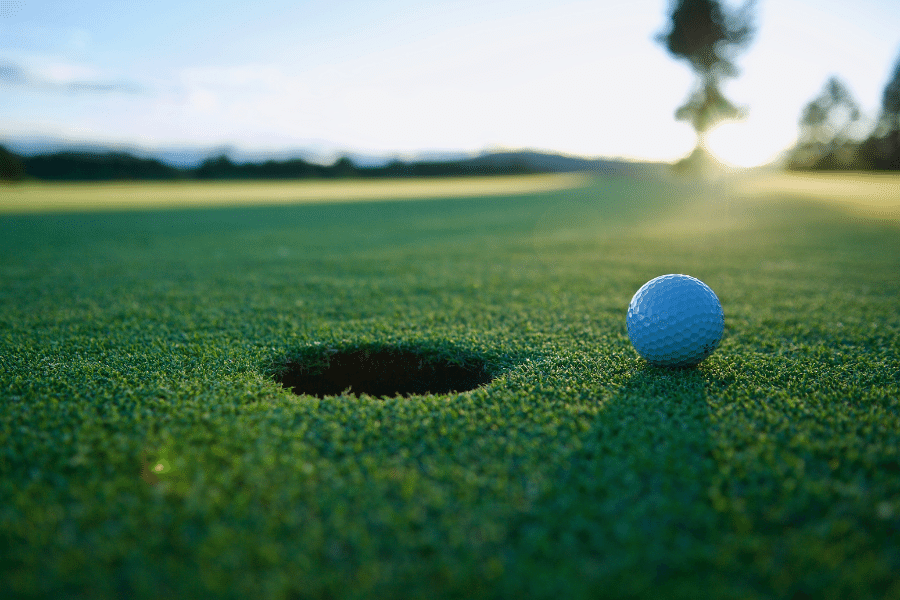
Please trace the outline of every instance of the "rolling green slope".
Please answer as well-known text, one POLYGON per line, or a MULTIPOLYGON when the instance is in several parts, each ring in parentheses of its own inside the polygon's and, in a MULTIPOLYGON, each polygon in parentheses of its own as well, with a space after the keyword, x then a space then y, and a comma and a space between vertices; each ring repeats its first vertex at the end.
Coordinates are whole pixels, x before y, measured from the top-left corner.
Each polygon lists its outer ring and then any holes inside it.
POLYGON ((722 184, 699 187, 660 181, 608 177, 583 188, 529 195, 323 204, 0 216, 0 597, 442 598, 887 598, 900 592, 900 223, 788 196, 747 197, 722 184), (288 361, 371 348, 400 348, 459 364, 478 362, 494 380, 474 391, 409 397, 297 396, 273 381, 288 361), (696 369, 669 371, 648 367, 629 346, 624 315, 631 296, 647 279, 669 272, 693 274, 715 289, 724 307, 727 329, 720 349, 696 369))

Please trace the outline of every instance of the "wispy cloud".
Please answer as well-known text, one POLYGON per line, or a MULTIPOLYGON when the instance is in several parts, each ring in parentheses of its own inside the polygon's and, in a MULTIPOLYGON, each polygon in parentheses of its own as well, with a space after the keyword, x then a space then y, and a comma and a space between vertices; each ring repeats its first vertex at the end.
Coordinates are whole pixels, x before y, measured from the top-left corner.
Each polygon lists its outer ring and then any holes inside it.
POLYGON ((0 63, 0 83, 8 85, 27 85, 29 79, 25 70, 19 66, 11 63, 0 63))
POLYGON ((141 93, 145 90, 138 85, 130 82, 99 82, 77 81, 66 84, 65 87, 68 91, 76 93, 117 93, 136 94, 141 93))
POLYGON ((0 87, 17 87, 40 91, 69 93, 76 94, 139 94, 145 91, 141 86, 133 82, 87 78, 79 78, 71 73, 79 69, 64 68, 46 74, 34 73, 20 64, 13 62, 0 62, 0 87))

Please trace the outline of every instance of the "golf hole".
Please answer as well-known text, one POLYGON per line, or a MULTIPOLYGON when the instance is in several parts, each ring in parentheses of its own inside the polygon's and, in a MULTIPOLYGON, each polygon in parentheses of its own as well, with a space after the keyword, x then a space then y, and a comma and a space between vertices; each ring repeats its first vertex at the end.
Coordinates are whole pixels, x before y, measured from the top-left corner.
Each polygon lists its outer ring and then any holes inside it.
POLYGON ((376 397, 386 397, 440 394, 470 391, 488 383, 493 379, 483 360, 475 356, 457 353, 451 358, 426 349, 417 350, 387 347, 338 350, 325 348, 303 351, 302 356, 285 363, 275 376, 276 381, 296 394, 323 397, 347 393, 355 395, 365 394, 376 397))

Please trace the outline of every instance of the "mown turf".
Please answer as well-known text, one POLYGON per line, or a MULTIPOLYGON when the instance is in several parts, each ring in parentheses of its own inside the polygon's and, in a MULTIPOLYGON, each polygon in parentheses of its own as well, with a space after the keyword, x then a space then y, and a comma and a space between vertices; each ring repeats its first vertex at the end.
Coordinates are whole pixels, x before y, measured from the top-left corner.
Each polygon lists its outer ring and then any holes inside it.
POLYGON ((413 199, 527 194, 567 189, 585 185, 587 176, 576 173, 559 173, 509 176, 483 176, 428 178, 266 180, 234 181, 225 180, 160 182, 111 181, 107 182, 50 182, 30 181, 4 185, 0 197, 0 214, 133 210, 320 203, 338 203, 360 201, 413 199))
POLYGON ((900 227, 894 219, 871 220, 803 200, 748 201, 726 190, 611 177, 584 189, 518 197, 0 217, 0 597, 85 598, 900 598, 900 227), (286 361, 318 351, 354 351, 375 346, 399 347, 458 360, 476 357, 497 379, 467 393, 388 398, 296 396, 272 380, 286 361), (651 368, 630 348, 624 316, 630 296, 648 279, 669 272, 692 274, 716 290, 727 317, 721 348, 697 369, 670 371, 651 368))

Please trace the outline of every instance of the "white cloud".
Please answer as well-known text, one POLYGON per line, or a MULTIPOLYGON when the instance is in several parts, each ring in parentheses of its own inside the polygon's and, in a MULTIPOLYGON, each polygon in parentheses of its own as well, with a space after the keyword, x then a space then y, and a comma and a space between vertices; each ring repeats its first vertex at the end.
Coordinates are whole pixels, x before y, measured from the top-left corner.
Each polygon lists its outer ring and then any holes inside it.
POLYGON ((108 71, 89 64, 70 61, 54 56, 24 54, 20 53, 4 53, 13 58, 0 56, 0 62, 3 66, 6 77, 0 78, 3 83, 40 92, 101 93, 122 93, 131 94, 141 92, 143 87, 128 78, 118 77, 108 71))

